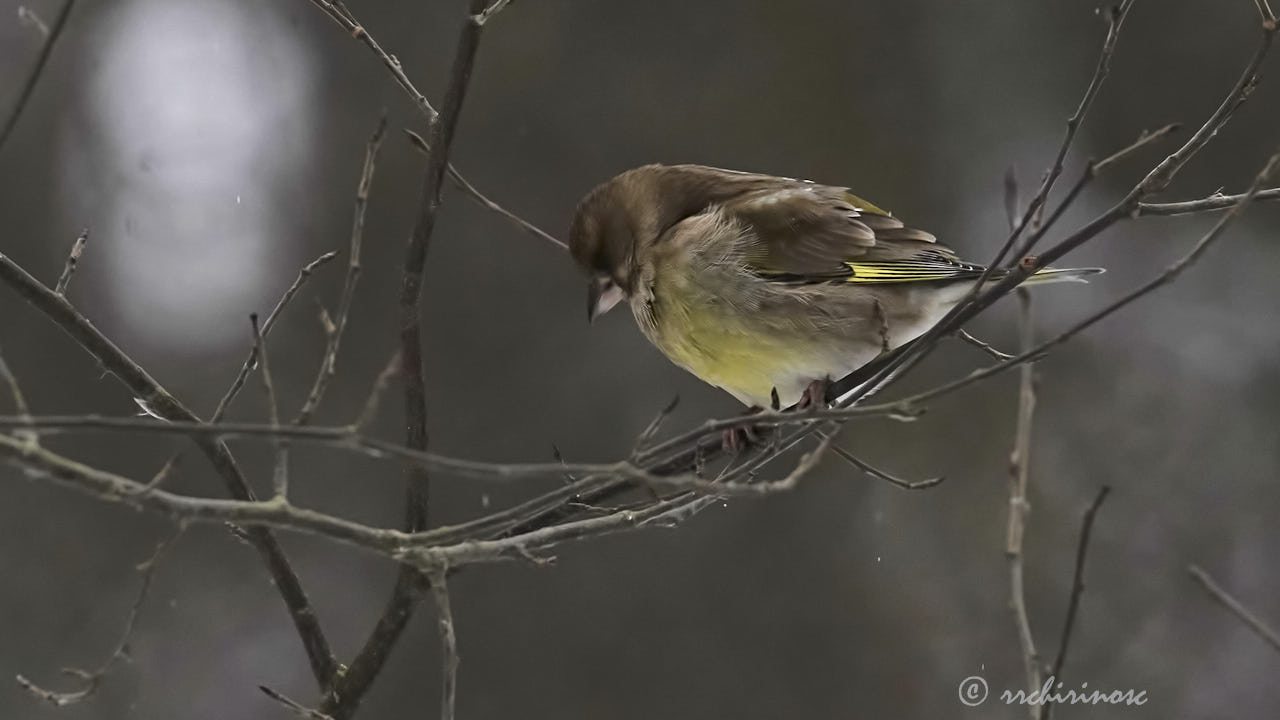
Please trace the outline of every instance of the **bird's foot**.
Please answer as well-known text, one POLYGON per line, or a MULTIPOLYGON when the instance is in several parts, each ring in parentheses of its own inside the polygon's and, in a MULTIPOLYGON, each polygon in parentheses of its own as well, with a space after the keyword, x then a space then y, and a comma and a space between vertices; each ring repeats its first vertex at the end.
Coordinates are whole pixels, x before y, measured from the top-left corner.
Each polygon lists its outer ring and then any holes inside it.
POLYGON ((813 411, 827 407, 826 396, 827 389, 830 385, 830 378, 824 378, 813 381, 808 385, 795 405, 795 411, 802 411, 807 410, 813 411))
MULTIPOLYGON (((727 452, 735 454, 760 443, 761 440, 758 427, 752 424, 740 425, 722 431, 722 448, 727 452)), ((751 406, 743 414, 749 416, 760 413, 763 409, 758 406, 751 406)))

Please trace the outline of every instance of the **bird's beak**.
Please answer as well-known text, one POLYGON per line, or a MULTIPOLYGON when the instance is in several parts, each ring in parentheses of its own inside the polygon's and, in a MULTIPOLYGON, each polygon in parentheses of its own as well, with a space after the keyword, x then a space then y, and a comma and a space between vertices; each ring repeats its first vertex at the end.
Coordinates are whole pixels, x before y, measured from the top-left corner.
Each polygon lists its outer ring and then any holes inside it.
POLYGON ((593 279, 589 284, 587 309, 588 321, 593 322, 596 317, 607 312, 623 299, 625 293, 612 280, 606 277, 599 277, 593 279))

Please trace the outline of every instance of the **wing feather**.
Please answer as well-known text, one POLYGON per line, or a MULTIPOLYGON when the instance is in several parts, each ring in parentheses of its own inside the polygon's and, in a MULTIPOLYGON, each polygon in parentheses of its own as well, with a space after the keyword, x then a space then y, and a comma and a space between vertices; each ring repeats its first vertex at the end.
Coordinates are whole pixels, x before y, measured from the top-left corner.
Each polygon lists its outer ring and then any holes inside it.
POLYGON ((776 177, 776 183, 762 187, 758 185, 720 203, 720 207, 749 229, 745 261, 759 276, 782 282, 827 282, 842 279, 855 282, 918 282, 968 278, 982 272, 981 267, 962 262, 930 233, 909 227, 885 211, 842 188, 776 177))

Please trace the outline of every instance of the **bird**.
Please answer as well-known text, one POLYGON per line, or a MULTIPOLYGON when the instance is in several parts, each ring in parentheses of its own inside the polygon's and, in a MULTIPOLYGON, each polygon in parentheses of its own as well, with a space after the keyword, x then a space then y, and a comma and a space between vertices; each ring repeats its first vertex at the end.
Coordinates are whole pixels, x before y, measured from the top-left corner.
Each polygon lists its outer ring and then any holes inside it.
MULTIPOLYGON (((642 334, 670 360, 707 383, 721 388, 753 410, 822 403, 826 385, 922 335, 968 294, 986 268, 963 260, 929 233, 908 226, 891 214, 842 187, 783 177, 688 164, 649 164, 623 172, 592 189, 577 205, 569 232, 570 254, 588 278, 587 315, 591 322, 626 299, 642 334)), ((1024 281, 1024 285, 1083 280, 1102 268, 1042 269, 1024 281)), ((989 282, 1005 275, 1000 269, 989 276, 989 282)))

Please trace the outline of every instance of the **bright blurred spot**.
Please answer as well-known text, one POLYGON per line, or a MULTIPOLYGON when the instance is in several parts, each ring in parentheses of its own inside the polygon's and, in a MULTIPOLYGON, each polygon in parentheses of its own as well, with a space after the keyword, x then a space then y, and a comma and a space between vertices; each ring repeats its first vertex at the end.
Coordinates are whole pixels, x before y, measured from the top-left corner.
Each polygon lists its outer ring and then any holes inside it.
POLYGON ((164 351, 193 354, 246 340, 247 314, 256 307, 274 265, 291 254, 283 247, 289 183, 303 175, 312 128, 308 121, 312 82, 305 49, 269 7, 216 0, 131 0, 106 19, 90 93, 91 138, 78 144, 98 158, 71 157, 69 184, 97 209, 91 222, 104 250, 95 261, 108 264, 111 305, 131 335, 164 351))

